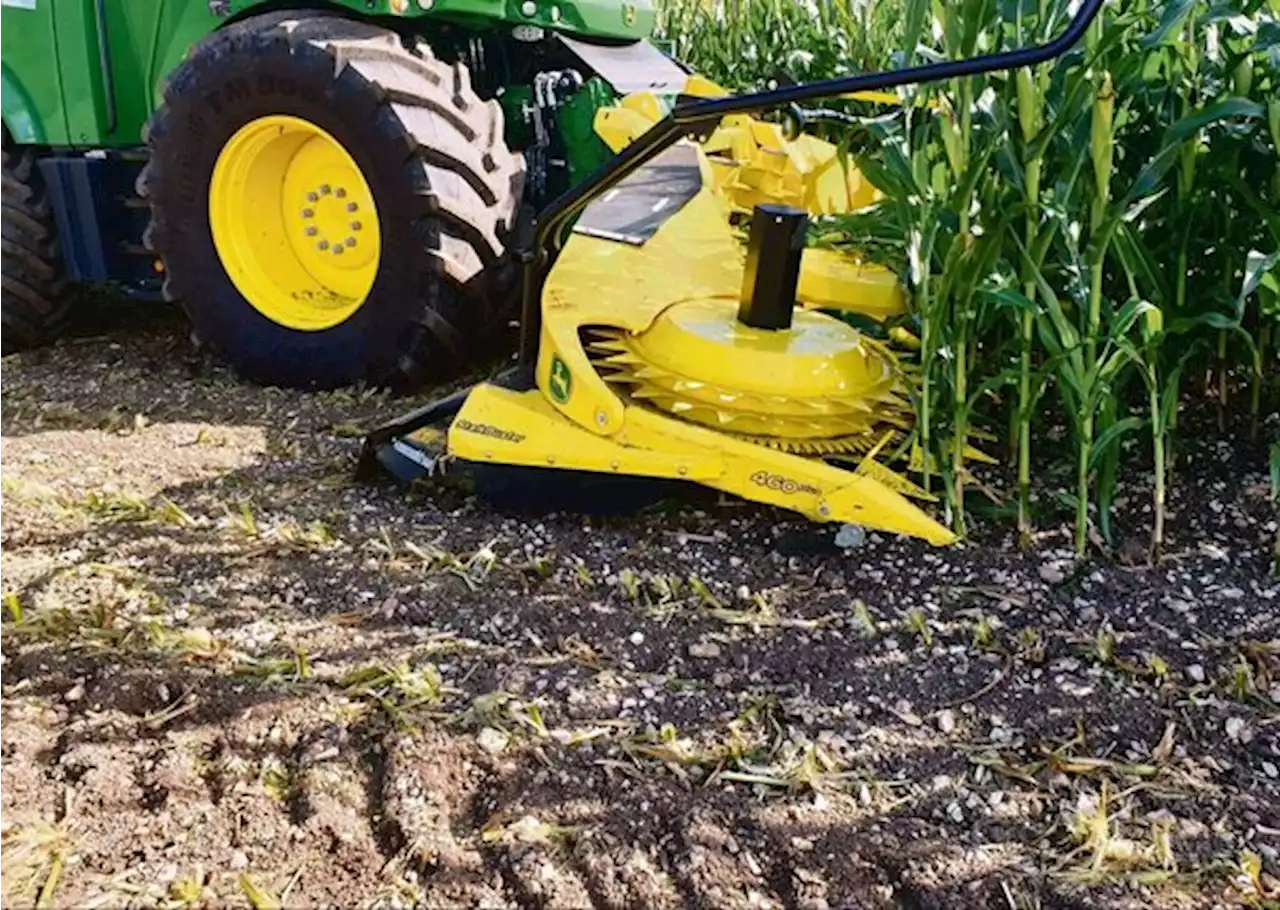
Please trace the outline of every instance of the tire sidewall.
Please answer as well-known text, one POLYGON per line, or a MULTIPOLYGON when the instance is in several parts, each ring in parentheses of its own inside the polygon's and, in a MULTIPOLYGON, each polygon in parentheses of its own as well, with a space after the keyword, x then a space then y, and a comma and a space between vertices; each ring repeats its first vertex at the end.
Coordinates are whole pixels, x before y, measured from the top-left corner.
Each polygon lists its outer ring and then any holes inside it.
POLYGON ((376 89, 347 66, 335 77, 335 59, 329 52, 304 41, 289 41, 281 30, 214 37, 212 45, 197 53, 171 87, 164 135, 152 145, 160 181, 153 202, 160 210, 165 259, 176 294, 184 300, 197 337, 214 348, 242 372, 270 384, 332 387, 391 372, 411 339, 416 315, 438 290, 439 276, 422 262, 438 244, 424 210, 409 173, 407 139, 381 101, 376 89), (305 119, 331 134, 353 158, 369 186, 378 210, 382 252, 373 286, 363 305, 341 324, 319 331, 299 331, 269 320, 242 296, 222 264, 213 240, 209 212, 209 194, 214 168, 225 143, 243 126, 260 117, 282 114, 305 119))

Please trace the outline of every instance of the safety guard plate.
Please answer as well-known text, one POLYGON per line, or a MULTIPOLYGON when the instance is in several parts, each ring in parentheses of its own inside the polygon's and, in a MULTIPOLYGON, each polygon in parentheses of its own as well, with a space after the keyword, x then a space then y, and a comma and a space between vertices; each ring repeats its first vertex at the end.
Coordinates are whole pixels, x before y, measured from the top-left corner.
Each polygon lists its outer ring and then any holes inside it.
POLYGON ((641 247, 662 225, 695 197, 702 188, 702 176, 696 148, 688 142, 681 142, 667 150, 590 204, 574 226, 573 232, 641 247))
POLYGON ((620 96, 642 91, 674 95, 683 91, 688 75, 677 63, 649 42, 644 40, 622 45, 592 43, 570 37, 562 33, 556 33, 555 38, 592 70, 602 76, 620 96))

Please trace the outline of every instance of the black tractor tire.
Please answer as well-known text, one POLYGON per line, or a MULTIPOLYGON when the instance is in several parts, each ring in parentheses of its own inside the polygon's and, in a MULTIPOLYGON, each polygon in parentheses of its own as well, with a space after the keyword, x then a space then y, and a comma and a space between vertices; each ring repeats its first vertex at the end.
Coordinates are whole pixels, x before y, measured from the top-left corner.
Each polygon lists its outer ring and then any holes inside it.
POLYGON ((506 247, 523 194, 524 164, 505 144, 503 114, 498 102, 479 99, 464 66, 440 61, 423 41, 410 44, 388 29, 319 12, 276 13, 234 23, 199 43, 166 82, 163 102, 144 130, 151 157, 137 182, 152 211, 145 244, 164 262, 164 295, 184 307, 195 340, 252 382, 296 388, 332 388, 358 382, 399 388, 453 376, 512 343, 516 268, 506 247), (382 243, 378 272, 366 301, 341 324, 319 331, 292 330, 265 317, 241 295, 223 267, 214 244, 209 219, 209 189, 216 160, 226 141, 248 122, 272 114, 288 114, 313 122, 340 142, 362 171, 378 208, 382 243))
POLYGON ((3 354, 8 355, 44 345, 56 339, 66 320, 71 304, 59 251, 57 232, 49 201, 37 165, 37 151, 26 147, 10 147, 6 136, 2 166, 2 224, 0 242, 1 281, 3 293, 0 297, 3 354))

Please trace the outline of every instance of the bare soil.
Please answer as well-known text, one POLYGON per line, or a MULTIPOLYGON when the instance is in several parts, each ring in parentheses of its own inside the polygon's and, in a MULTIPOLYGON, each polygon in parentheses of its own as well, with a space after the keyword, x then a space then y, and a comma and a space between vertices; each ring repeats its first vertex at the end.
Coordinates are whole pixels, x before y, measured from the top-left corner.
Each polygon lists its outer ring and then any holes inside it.
MULTIPOLYGON (((247 386, 191 355, 179 322, 117 318, 54 347, 3 363, 3 851, 6 906, 248 906, 575 908, 1189 908, 1261 906, 1280 869, 1280 584, 1271 568, 1277 521, 1262 445, 1233 417, 1219 434, 1210 415, 1178 454, 1166 556, 1152 569, 1133 539, 1115 557, 1075 567, 1054 476, 1043 473, 1041 533, 1032 552, 1017 551, 1000 523, 977 516, 974 542, 946 550, 875 535, 851 554, 806 545, 807 526, 782 513, 706 496, 607 521, 566 515, 506 516, 454 486, 413 491, 351 480, 361 431, 415 403, 356 392, 305 394, 247 386)), ((1150 497, 1142 476, 1127 479, 1120 528, 1136 527, 1150 497)))

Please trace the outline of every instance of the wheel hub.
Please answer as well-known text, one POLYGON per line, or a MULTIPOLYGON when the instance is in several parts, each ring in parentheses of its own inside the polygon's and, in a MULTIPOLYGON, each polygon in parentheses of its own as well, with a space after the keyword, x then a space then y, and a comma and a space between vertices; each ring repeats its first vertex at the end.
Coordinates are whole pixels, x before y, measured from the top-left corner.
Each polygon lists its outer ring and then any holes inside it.
POLYGON ((589 345, 606 380, 625 389, 633 399, 688 420, 786 450, 815 454, 868 450, 888 431, 908 425, 909 407, 902 373, 890 351, 845 323, 819 312, 797 310, 789 330, 756 329, 737 321, 737 299, 713 298, 683 302, 666 309, 645 332, 633 335, 617 329, 598 329, 589 345))
POLYGON ((227 272, 245 299, 268 319, 297 330, 316 331, 339 325, 359 309, 372 288, 380 257, 380 229, 372 193, 354 159, 336 139, 316 125, 296 117, 273 115, 246 123, 225 145, 215 166, 210 193, 210 217, 215 246, 227 272))

